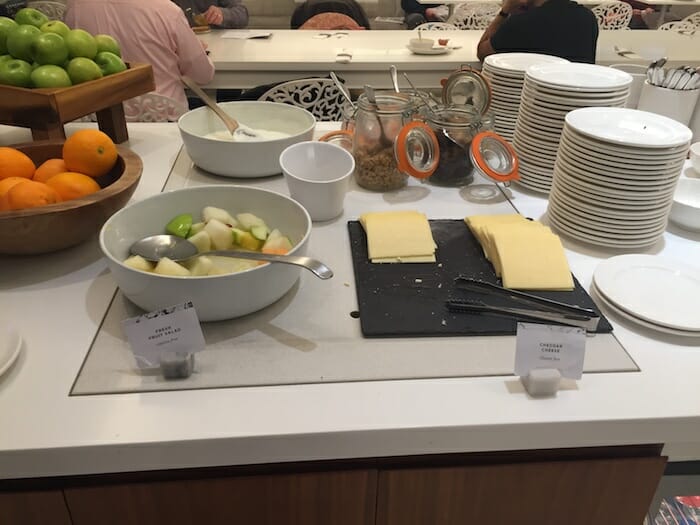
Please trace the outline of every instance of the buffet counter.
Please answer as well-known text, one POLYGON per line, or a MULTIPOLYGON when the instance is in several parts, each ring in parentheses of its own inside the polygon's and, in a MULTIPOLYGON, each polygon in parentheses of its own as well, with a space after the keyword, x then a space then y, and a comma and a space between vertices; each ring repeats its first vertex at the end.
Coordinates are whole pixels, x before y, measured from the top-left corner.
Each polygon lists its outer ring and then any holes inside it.
MULTIPOLYGON (((0 477, 9 479, 228 465, 261 464, 349 458, 665 443, 664 453, 676 461, 700 458, 700 384, 692 371, 700 369, 698 341, 653 333, 611 316, 616 336, 639 367, 639 372, 585 374, 579 381, 567 383, 555 398, 532 399, 515 376, 352 382, 81 396, 68 395, 116 290, 95 239, 73 249, 40 257, 0 257, 0 329, 18 329, 25 343, 17 363, 0 378, 0 477)), ((181 146, 176 124, 129 124, 129 147, 142 157, 145 169, 134 199, 140 199, 162 190, 181 146)), ((455 199, 446 206, 427 186, 414 184, 392 195, 353 190, 347 197, 345 214, 335 224, 342 224, 367 209, 418 208, 433 218, 461 218, 475 208, 467 200, 455 199)), ((670 228, 653 252, 690 261, 700 261, 700 236, 670 228)), ((597 263, 613 254, 565 244, 575 274, 586 288, 597 263)), ((541 217, 547 200, 512 188, 513 202, 526 216, 541 217)), ((5 128, 0 131, 2 145, 30 139, 27 131, 5 128)), ((310 255, 323 260, 324 254, 339 247, 313 245, 310 255)), ((420 339, 418 344, 440 344, 440 339, 420 339)), ((334 224, 320 224, 316 228, 333 228, 334 224)), ((337 242, 341 246, 347 239, 340 235, 337 242)))
MULTIPOLYGON (((332 70, 342 77, 348 87, 354 89, 369 84, 377 88, 390 88, 389 66, 394 63, 400 71, 407 73, 417 88, 434 88, 438 80, 464 65, 479 66, 476 50, 483 31, 473 30, 422 32, 427 37, 449 39, 447 52, 442 54, 416 55, 407 48, 409 40, 417 35, 409 30, 353 31, 270 30, 268 38, 239 39, 226 37, 233 31, 213 31, 200 37, 206 43, 216 70, 215 76, 207 88, 249 88, 270 83, 306 77, 325 77, 332 70)), ((637 63, 648 64, 651 60, 666 56, 668 66, 689 65, 700 65, 700 36, 682 34, 672 31, 644 30, 618 31, 606 30, 599 33, 597 55, 597 63, 604 65, 620 63, 637 63), (618 54, 614 46, 639 55, 625 57, 618 54)))

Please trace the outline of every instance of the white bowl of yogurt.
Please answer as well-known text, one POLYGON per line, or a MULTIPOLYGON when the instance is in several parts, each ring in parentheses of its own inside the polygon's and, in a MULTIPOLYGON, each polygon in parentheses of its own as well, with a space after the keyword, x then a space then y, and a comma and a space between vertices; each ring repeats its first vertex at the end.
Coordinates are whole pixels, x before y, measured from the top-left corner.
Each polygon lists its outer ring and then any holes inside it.
POLYGON ((312 139, 316 123, 314 116, 305 109, 283 103, 260 101, 232 101, 219 104, 226 112, 238 121, 242 128, 252 130, 251 134, 237 133, 232 136, 218 117, 207 107, 197 108, 182 115, 177 123, 187 152, 195 165, 206 171, 222 176, 244 178, 271 176, 282 173, 278 157, 287 146, 312 139))

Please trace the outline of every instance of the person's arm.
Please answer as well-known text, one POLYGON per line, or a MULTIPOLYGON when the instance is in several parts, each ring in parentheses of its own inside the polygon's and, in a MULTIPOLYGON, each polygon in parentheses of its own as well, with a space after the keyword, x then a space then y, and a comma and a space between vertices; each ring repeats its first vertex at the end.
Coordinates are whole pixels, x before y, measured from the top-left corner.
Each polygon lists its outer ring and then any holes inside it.
POLYGON ((248 25, 249 15, 247 8, 241 2, 241 0, 218 0, 217 5, 211 5, 204 14, 210 24, 226 28, 243 28, 248 25))
POLYGON ((491 38, 501 27, 511 14, 521 12, 527 5, 526 0, 506 0, 503 5, 500 11, 491 22, 482 35, 477 47, 477 56, 480 61, 483 61, 485 57, 496 52, 491 43, 491 38))
POLYGON ((188 76, 198 84, 208 84, 213 78, 215 73, 215 69, 213 64, 206 52, 203 44, 191 29, 183 13, 175 23, 175 30, 173 36, 176 42, 178 58, 178 65, 180 74, 188 76))

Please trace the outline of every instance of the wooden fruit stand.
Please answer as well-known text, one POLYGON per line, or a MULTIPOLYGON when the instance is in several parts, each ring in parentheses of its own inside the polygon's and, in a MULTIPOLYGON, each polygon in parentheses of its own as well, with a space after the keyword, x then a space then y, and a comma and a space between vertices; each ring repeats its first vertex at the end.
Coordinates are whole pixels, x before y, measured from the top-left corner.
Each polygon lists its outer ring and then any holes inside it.
POLYGON ((150 64, 129 64, 127 70, 95 80, 64 88, 49 88, 31 89, 0 85, 0 123, 30 128, 33 136, 34 140, 57 139, 65 139, 64 124, 92 113, 96 114, 99 128, 110 136, 115 143, 121 143, 129 139, 122 101, 153 91, 155 87, 153 72, 150 64))

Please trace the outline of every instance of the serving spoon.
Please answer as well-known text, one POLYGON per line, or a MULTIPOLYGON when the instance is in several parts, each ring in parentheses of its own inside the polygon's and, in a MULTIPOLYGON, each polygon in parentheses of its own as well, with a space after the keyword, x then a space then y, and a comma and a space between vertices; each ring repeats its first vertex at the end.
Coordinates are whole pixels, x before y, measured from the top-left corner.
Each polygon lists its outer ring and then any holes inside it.
POLYGON ((322 279, 330 279, 333 275, 333 271, 320 261, 305 256, 283 255, 241 250, 212 250, 200 253, 195 245, 186 239, 173 235, 162 234, 146 237, 132 244, 129 251, 133 255, 138 255, 149 261, 157 262, 162 258, 166 257, 174 261, 185 261, 196 256, 209 255, 216 255, 242 259, 264 261, 274 263, 282 263, 300 266, 309 270, 318 277, 322 279))
POLYGON ((224 124, 232 136, 240 135, 244 135, 251 138, 257 138, 258 136, 253 130, 241 127, 239 123, 232 117, 228 114, 202 89, 193 80, 188 77, 183 75, 180 80, 201 99, 215 114, 224 124))

